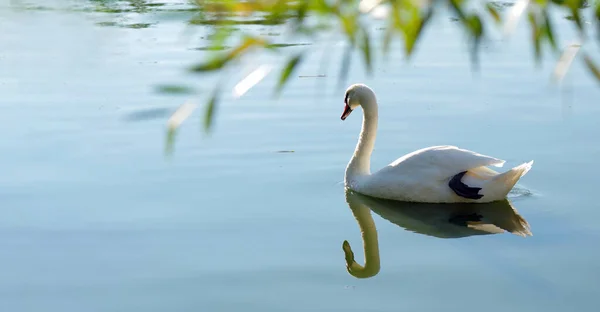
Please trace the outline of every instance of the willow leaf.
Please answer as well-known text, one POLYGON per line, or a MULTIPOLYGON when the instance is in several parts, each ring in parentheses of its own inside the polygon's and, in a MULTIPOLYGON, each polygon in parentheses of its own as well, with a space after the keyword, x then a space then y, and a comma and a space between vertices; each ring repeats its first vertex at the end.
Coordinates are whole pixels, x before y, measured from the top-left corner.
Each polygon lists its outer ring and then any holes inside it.
POLYGON ((219 89, 215 88, 211 97, 208 102, 206 106, 204 117, 204 128, 205 132, 209 132, 212 126, 214 118, 216 107, 218 103, 219 98, 218 97, 219 93, 219 89))
POLYGON ((276 89, 276 93, 279 94, 295 69, 301 61, 303 55, 304 54, 300 53, 290 59, 282 71, 277 84, 276 89))
POLYGON ((543 9, 544 22, 544 31, 545 35, 548 39, 548 40, 554 51, 557 51, 558 49, 557 43, 556 43, 554 30, 552 24, 552 22, 549 16, 547 9, 543 9))
POLYGON ((389 49, 391 44, 391 40, 394 33, 395 27, 394 29, 393 25, 390 25, 385 29, 383 37, 383 54, 386 58, 387 57, 389 53, 389 49))
POLYGON ((536 21, 534 14, 530 11, 528 14, 528 19, 530 23, 531 29, 531 34, 534 47, 534 52, 536 64, 539 66, 541 63, 542 54, 541 47, 541 43, 542 31, 536 21))
POLYGON ((501 18, 499 12, 493 4, 488 2, 487 4, 486 2, 486 8, 488 12, 492 17, 497 24, 500 24, 501 22, 501 18))
POLYGON ((349 70, 351 61, 352 51, 352 46, 348 45, 345 50, 344 53, 341 64, 339 77, 338 80, 338 86, 339 86, 344 82, 345 82, 348 75, 349 70))
POLYGON ((575 22, 580 33, 584 33, 584 27, 580 12, 579 13, 579 9, 576 7, 571 7, 571 9, 572 17, 575 22))
POLYGON ((263 47, 267 46, 268 42, 262 39, 254 37, 248 37, 238 46, 232 50, 205 63, 199 64, 194 66, 189 69, 193 72, 203 72, 219 70, 232 60, 237 58, 252 48, 257 47, 263 47))
POLYGON ((600 69, 594 62, 586 53, 583 57, 585 62, 587 66, 590 71, 598 81, 600 84, 600 69))
POLYGON ((425 16, 420 18, 418 26, 414 35, 414 39, 412 47, 411 45, 410 53, 412 53, 422 34, 423 30, 427 25, 431 19, 433 15, 433 10, 434 9, 430 8, 425 15, 425 16))
POLYGON ((177 129, 173 128, 169 128, 166 133, 165 142, 165 149, 164 151, 166 156, 171 156, 173 151, 175 139, 177 133, 177 129))
POLYGON ((363 53, 364 59, 368 74, 372 74, 372 62, 371 49, 370 38, 367 30, 363 28, 363 38, 362 36, 363 41, 361 47, 363 53))

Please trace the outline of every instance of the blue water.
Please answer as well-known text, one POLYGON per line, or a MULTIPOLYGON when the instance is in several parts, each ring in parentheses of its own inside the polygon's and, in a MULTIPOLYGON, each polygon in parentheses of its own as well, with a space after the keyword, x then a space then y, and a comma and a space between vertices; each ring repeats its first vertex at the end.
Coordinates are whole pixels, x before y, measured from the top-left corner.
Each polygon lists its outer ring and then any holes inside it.
MULTIPOLYGON (((574 62, 562 89, 548 82, 554 60, 548 57, 539 69, 534 66, 527 25, 523 22, 509 42, 494 40, 484 45, 480 72, 473 73, 463 37, 456 23, 443 16, 428 30, 414 58, 406 63, 400 53, 391 53, 386 64, 378 57, 374 76, 367 76, 358 53, 345 84, 337 88, 338 68, 344 45, 343 37, 333 35, 311 45, 284 48, 291 53, 307 49, 311 52, 278 99, 272 96, 277 71, 238 100, 231 96, 231 87, 242 74, 232 69, 210 136, 202 132, 203 104, 219 77, 186 75, 185 68, 201 60, 206 52, 193 50, 207 44, 200 26, 186 38, 186 12, 104 14, 52 9, 21 10, 13 3, 0 4, 0 124, 0 162, 0 300, 4 311, 411 311, 507 311, 546 311, 591 310, 597 303, 600 266, 596 247, 600 231, 595 193, 600 177, 595 161, 600 155, 594 134, 599 132, 600 107, 597 102, 600 90, 579 59, 574 62), (343 174, 360 130, 360 113, 340 122, 345 85, 364 81, 376 91, 380 104, 380 124, 371 168, 380 168, 403 154, 429 145, 452 144, 507 160, 506 168, 533 159, 534 167, 519 183, 530 195, 513 198, 515 208, 529 223, 534 236, 525 238, 507 233, 454 239, 441 239, 407 231, 373 213, 378 232, 381 262, 381 273, 369 279, 356 279, 347 273, 340 243, 347 239, 353 245, 358 263, 362 263, 360 230, 344 199, 343 174), (165 156, 165 123, 171 112, 189 99, 201 105, 179 130, 172 156, 165 156), (195 96, 156 93, 155 85, 182 83, 199 89, 195 96), (101 22, 114 21, 128 23, 153 23, 146 29, 107 26, 101 22), (324 50, 331 60, 328 70, 320 68, 324 50), (131 118, 147 111, 159 112, 151 118, 131 118), (320 78, 297 76, 325 74, 320 78)), ((557 15, 561 46, 571 41, 571 23, 557 15)), ((72 1, 43 2, 48 8, 73 7, 72 1)), ((285 59, 262 55, 255 59, 280 66, 285 59)), ((376 40, 383 33, 376 22, 371 27, 376 40)), ((248 26, 260 32, 279 32, 263 26, 248 26)), ((285 36, 271 35, 273 40, 285 44, 285 36)))

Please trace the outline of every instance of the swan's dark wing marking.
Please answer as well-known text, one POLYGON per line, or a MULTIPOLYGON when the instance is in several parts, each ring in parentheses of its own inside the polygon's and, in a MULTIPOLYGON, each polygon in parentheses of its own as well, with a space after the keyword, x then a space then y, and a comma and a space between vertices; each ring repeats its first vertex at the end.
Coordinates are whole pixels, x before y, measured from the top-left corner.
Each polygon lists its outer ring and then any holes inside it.
POLYGON ((470 213, 472 214, 458 214, 450 216, 448 220, 451 223, 460 226, 466 227, 470 223, 480 223, 482 220, 483 216, 479 214, 475 213, 470 213))
POLYGON ((475 187, 470 187, 461 181, 462 177, 466 174, 467 171, 462 171, 451 178, 448 184, 451 189, 459 196, 470 199, 479 199, 484 196, 478 193, 481 188, 475 187))

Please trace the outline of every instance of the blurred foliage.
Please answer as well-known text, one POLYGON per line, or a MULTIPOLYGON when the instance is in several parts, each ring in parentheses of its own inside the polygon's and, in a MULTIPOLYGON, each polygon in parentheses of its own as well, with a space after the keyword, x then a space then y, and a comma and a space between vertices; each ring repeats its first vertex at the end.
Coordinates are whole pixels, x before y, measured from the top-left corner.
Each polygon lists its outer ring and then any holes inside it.
POLYGON ((160 85, 156 87, 156 91, 159 93, 168 94, 186 94, 184 95, 196 93, 195 92, 193 88, 180 85, 160 85))
MULTIPOLYGON (((208 44, 199 48, 206 55, 202 61, 189 67, 192 74, 218 73, 229 67, 235 67, 239 60, 257 51, 279 52, 281 48, 297 45, 310 45, 310 43, 275 43, 271 38, 284 32, 287 37, 304 37, 311 41, 318 41, 318 36, 326 30, 342 33, 348 44, 342 56, 338 84, 345 81, 352 59, 353 52, 358 50, 368 73, 373 75, 374 47, 380 47, 383 57, 389 55, 392 40, 399 40, 404 48, 393 53, 402 53, 408 61, 414 53, 424 32, 434 17, 445 11, 450 13, 457 26, 467 35, 471 61, 475 70, 478 66, 478 57, 482 43, 496 31, 510 35, 518 21, 527 23, 533 48, 533 60, 538 66, 547 53, 558 60, 554 74, 557 82, 564 76, 578 51, 590 38, 589 33, 591 28, 596 29, 597 36, 591 39, 600 44, 600 0, 553 0, 513 0, 509 2, 478 0, 300 0, 189 0, 177 4, 143 0, 87 0, 88 6, 79 7, 73 10, 113 13, 183 12, 190 15, 187 19, 189 26, 204 25, 211 33, 206 37, 208 44), (551 12, 563 12, 561 17, 570 20, 577 35, 575 44, 560 48, 555 27, 557 15, 551 12), (381 42, 375 43, 369 25, 372 18, 383 20, 381 42), (277 31, 260 34, 252 33, 256 28, 243 25, 260 25, 264 28, 277 26, 277 31)), ((288 56, 289 60, 282 65, 274 94, 279 95, 298 67, 302 65, 307 49, 288 56)), ((220 81, 211 95, 202 119, 205 128, 210 130, 218 103, 220 86, 220 81)), ((579 52, 592 78, 600 81, 600 69, 591 56, 583 52, 579 52)), ((97 25, 136 28, 152 27, 150 23, 131 23, 101 22, 97 25)), ((188 87, 162 86, 157 89, 170 94, 184 94, 193 92, 188 87)), ((12 4, 21 3, 21 7, 28 8, 24 0, 11 0, 12 4)), ((46 10, 50 8, 37 6, 28 9, 46 10)))
MULTIPOLYGON (((260 49, 271 49, 274 45, 263 36, 251 35, 243 31, 229 31, 231 25, 250 24, 273 25, 286 25, 288 34, 316 37, 321 29, 333 29, 342 33, 349 44, 341 61, 340 83, 346 78, 353 50, 359 50, 368 73, 372 73, 374 55, 372 37, 369 30, 368 17, 378 8, 386 8, 383 18, 386 25, 380 46, 385 57, 390 51, 390 42, 395 39, 400 39, 404 47, 402 51, 408 60, 412 56, 424 31, 434 16, 444 9, 449 9, 458 25, 467 34, 472 64, 477 69, 479 48, 494 28, 508 34, 521 17, 527 21, 530 29, 534 60, 538 65, 544 56, 545 47, 558 58, 562 49, 558 46, 554 24, 549 11, 555 9, 565 11, 577 32, 580 45, 587 40, 587 32, 581 11, 591 6, 586 0, 537 0, 508 2, 465 0, 382 0, 378 1, 338 0, 331 1, 319 0, 298 1, 288 0, 252 0, 246 1, 220 0, 195 0, 199 15, 193 18, 192 24, 212 25, 216 27, 211 46, 218 47, 228 40, 237 39, 239 44, 230 49, 191 67, 193 73, 215 72, 223 69, 253 50, 260 49)), ((281 69, 280 77, 275 91, 278 95, 295 69, 302 64, 303 53, 292 55, 281 69)), ((584 55, 584 61, 593 77, 600 81, 600 74, 597 66, 588 55, 584 55)), ((600 30, 600 1, 593 4, 594 18, 591 24, 600 30)), ((216 105, 213 97, 205 115, 213 116, 212 111, 216 105)), ((204 123, 210 123, 210 118, 205 118, 204 123)))
MULTIPOLYGON (((433 18, 443 11, 450 13, 457 26, 467 35, 471 62, 474 69, 478 69, 480 49, 483 43, 493 32, 498 30, 506 36, 512 34, 518 22, 526 22, 529 28, 534 62, 539 65, 547 52, 558 60, 554 73, 554 81, 560 81, 567 71, 579 49, 588 40, 589 24, 597 29, 599 34, 596 40, 600 43, 600 0, 591 5, 585 0, 516 0, 511 2, 476 0, 311 0, 304 1, 289 0, 190 0, 191 7, 183 10, 195 13, 189 21, 190 25, 207 25, 212 33, 206 37, 208 44, 198 49, 207 52, 204 60, 190 67, 190 72, 197 74, 216 73, 239 64, 239 60, 256 51, 277 51, 281 48, 293 45, 271 42, 270 34, 254 34, 244 29, 244 25, 281 26, 276 31, 285 32, 288 37, 304 37, 316 41, 324 29, 341 33, 348 43, 342 56, 338 84, 342 84, 346 80, 354 51, 359 51, 368 74, 373 74, 374 47, 380 47, 383 58, 389 54, 392 40, 399 40, 404 48, 393 53, 402 53, 407 60, 414 54, 421 38, 433 18), (577 36, 576 43, 565 47, 559 47, 555 26, 556 22, 550 13, 554 10, 564 12, 564 17, 571 21, 577 36), (379 43, 373 42, 369 26, 372 18, 382 19, 385 26, 379 43), (581 11, 589 7, 593 21, 585 21, 581 11)), ((308 49, 291 55, 281 68, 274 95, 279 95, 302 62, 308 49)), ((159 3, 152 8, 143 5, 143 1, 95 0, 103 11, 129 10, 139 12, 160 8, 159 3), (115 3, 121 4, 117 9, 115 3)), ((218 82, 208 101, 202 120, 206 132, 211 129, 222 83, 218 82)), ((600 82, 600 70, 589 55, 584 54, 582 58, 591 75, 600 82)), ((163 89, 171 93, 185 92, 172 87, 163 89)), ((168 138, 173 139, 176 128, 170 127, 168 138)))
MULTIPOLYGON (((515 20, 521 17, 502 13, 504 8, 511 7, 516 3, 489 1, 448 0, 405 0, 397 1, 391 0, 369 1, 347 0, 330 1, 318 0, 301 1, 283 0, 256 0, 243 2, 230 0, 214 0, 210 1, 194 0, 202 14, 191 23, 218 26, 237 24, 257 23, 268 25, 278 25, 286 21, 291 28, 291 34, 314 35, 318 33, 307 21, 307 16, 315 16, 321 18, 319 22, 328 21, 330 28, 337 26, 346 37, 352 48, 360 49, 364 57, 365 64, 370 70, 372 61, 372 45, 368 29, 362 16, 367 15, 377 6, 387 7, 385 34, 383 38, 382 46, 385 53, 389 53, 390 41, 396 36, 402 39, 405 47, 404 52, 407 57, 411 56, 420 37, 433 15, 445 5, 456 15, 460 25, 471 38, 473 61, 477 62, 476 55, 482 41, 489 32, 484 20, 490 18, 499 26, 507 24, 505 15, 515 20), (261 19, 240 20, 235 18, 255 16, 262 15, 261 19)), ((586 34, 580 10, 590 5, 584 0, 540 0, 522 1, 518 0, 516 5, 522 4, 531 28, 536 62, 542 58, 542 46, 547 43, 554 51, 558 51, 553 24, 548 11, 554 6, 570 12, 569 19, 574 21, 581 38, 585 38, 586 34)), ((239 32, 231 32, 223 31, 213 41, 220 42, 226 40, 228 36, 241 35, 245 36, 239 47, 233 48, 234 52, 195 66, 193 71, 214 70, 222 68, 230 62, 243 55, 251 47, 268 48, 269 42, 260 36, 252 37, 239 32)), ((594 21, 596 27, 600 27, 600 2, 595 5, 596 17, 594 21)))

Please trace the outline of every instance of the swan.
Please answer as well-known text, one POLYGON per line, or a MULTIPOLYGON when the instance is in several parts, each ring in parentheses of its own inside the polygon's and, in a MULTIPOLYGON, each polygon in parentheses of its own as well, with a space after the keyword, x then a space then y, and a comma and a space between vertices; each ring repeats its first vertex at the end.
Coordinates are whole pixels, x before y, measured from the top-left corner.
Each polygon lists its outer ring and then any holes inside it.
POLYGON ((349 189, 346 189, 345 195, 347 204, 351 210, 353 215, 357 222, 360 230, 363 242, 364 262, 364 266, 359 264, 355 261, 355 257, 349 242, 345 239, 341 246, 345 256, 347 273, 357 278, 369 278, 378 274, 380 270, 380 261, 378 237, 376 226, 371 214, 369 207, 352 193, 349 189))
POLYGON ((414 151, 399 158, 373 174, 370 170, 370 159, 375 143, 378 121, 378 105, 374 91, 365 84, 357 83, 349 86, 345 92, 344 107, 341 120, 345 120, 358 106, 362 107, 363 113, 362 129, 354 152, 346 168, 344 180, 345 187, 360 193, 374 197, 400 201, 434 203, 486 203, 505 199, 507 195, 520 178, 530 170, 534 160, 522 164, 502 173, 498 173, 486 166, 502 167, 506 161, 449 145, 427 147, 414 151))
POLYGON ((479 235, 489 235, 500 234, 508 232, 517 236, 526 237, 533 235, 529 224, 517 211, 508 199, 496 202, 473 205, 466 203, 445 204, 425 203, 415 203, 383 199, 367 196, 346 188, 345 193, 346 202, 358 224, 363 241, 364 265, 360 265, 356 262, 354 253, 348 241, 344 240, 342 247, 344 254, 348 273, 357 278, 369 278, 379 274, 381 267, 378 238, 376 226, 372 216, 371 211, 388 221, 413 233, 444 239, 456 239, 479 235))
POLYGON ((507 232, 517 236, 524 237, 533 236, 529 223, 522 217, 509 199, 473 205, 468 203, 419 203, 390 200, 372 197, 349 190, 347 197, 347 205, 367 205, 371 211, 388 221, 411 232, 438 238, 460 238, 478 235, 500 234, 507 232))

